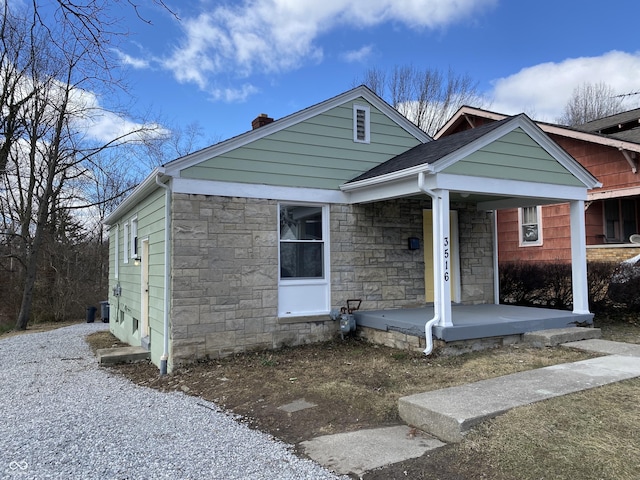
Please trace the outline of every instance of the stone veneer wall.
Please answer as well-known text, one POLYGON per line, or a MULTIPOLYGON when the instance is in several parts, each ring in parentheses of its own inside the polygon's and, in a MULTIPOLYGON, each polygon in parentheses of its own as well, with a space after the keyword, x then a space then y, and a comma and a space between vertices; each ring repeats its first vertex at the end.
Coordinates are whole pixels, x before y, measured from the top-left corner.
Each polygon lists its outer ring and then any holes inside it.
POLYGON ((468 304, 494 303, 494 266, 493 262, 494 244, 493 228, 494 222, 492 212, 478 211, 474 205, 466 204, 457 205, 459 226, 462 302, 468 304))
POLYGON ((172 359, 175 364, 208 356, 219 357, 248 350, 270 348, 328 339, 337 332, 337 325, 327 318, 297 323, 279 322, 277 317, 278 275, 277 201, 180 194, 174 196, 173 208, 172 323, 172 359))
MULTIPOLYGON (((219 357, 248 350, 278 347, 326 340, 339 332, 338 324, 327 317, 279 319, 277 315, 278 273, 277 202, 269 200, 176 194, 173 201, 172 301, 172 365, 208 356, 219 357)), ((424 304, 424 253, 422 211, 430 206, 430 199, 400 199, 363 205, 330 205, 330 248, 332 291, 332 307, 344 307, 347 299, 361 298, 363 310, 419 306, 424 304), (420 238, 420 250, 408 250, 408 237, 420 238)), ((453 206, 459 213, 463 302, 489 302, 493 301, 492 240, 490 216, 462 204, 453 206)))

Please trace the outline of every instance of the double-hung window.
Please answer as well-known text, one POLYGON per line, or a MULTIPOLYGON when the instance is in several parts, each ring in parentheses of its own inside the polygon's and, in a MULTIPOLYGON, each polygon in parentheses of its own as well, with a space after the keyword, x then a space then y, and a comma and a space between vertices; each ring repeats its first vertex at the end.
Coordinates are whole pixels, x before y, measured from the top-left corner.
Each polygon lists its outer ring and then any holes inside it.
POLYGON ((519 209, 519 234, 520 246, 537 246, 542 245, 542 242, 541 206, 532 206, 530 207, 524 207, 519 209))
POLYGON ((329 309, 328 215, 328 207, 316 205, 279 204, 279 316, 311 315, 327 313, 329 309))

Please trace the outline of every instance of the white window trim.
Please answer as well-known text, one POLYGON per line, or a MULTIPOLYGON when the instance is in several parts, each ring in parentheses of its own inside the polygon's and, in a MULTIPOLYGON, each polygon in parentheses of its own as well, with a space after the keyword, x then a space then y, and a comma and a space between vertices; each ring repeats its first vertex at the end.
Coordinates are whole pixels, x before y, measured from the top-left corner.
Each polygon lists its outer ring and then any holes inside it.
POLYGON ((125 221, 123 231, 123 263, 128 264, 129 262, 129 223, 125 221))
POLYGON ((137 249, 138 251, 137 239, 138 241, 138 223, 137 216, 133 216, 130 221, 131 226, 130 231, 130 257, 133 259, 137 258, 138 254, 137 249))
POLYGON ((359 143, 370 143, 370 107, 362 105, 354 104, 353 107, 353 138, 354 142, 359 143), (365 134, 364 139, 358 139, 358 117, 357 113, 360 109, 365 112, 364 127, 365 134))
POLYGON ((543 245, 543 239, 542 216, 542 206, 538 205, 539 206, 535 206, 536 210, 538 233, 538 237, 537 241, 525 241, 523 234, 523 208, 518 208, 518 225, 519 245, 520 247, 541 246, 543 245))
POLYGON ((329 205, 290 201, 292 202, 277 203, 278 213, 278 284, 279 288, 303 287, 308 287, 316 285, 323 288, 326 301, 322 309, 302 312, 290 311, 284 311, 281 307, 279 299, 278 312, 279 317, 290 317, 309 316, 327 314, 330 310, 330 304, 331 289, 330 282, 331 278, 330 265, 330 220, 329 216, 330 210, 329 205), (306 278, 302 279, 290 278, 281 279, 280 274, 280 209, 281 205, 296 206, 310 206, 322 208, 322 217, 323 221, 322 230, 324 249, 323 248, 324 278, 306 278))

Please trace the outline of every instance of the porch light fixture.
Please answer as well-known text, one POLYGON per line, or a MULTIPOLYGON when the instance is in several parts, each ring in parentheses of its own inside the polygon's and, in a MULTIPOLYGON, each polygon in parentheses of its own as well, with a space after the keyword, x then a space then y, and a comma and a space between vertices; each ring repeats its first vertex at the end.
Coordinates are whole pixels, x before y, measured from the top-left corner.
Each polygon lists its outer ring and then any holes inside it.
POLYGON ((139 266, 141 264, 141 260, 140 256, 136 256, 135 258, 134 256, 134 264, 135 266, 139 266))

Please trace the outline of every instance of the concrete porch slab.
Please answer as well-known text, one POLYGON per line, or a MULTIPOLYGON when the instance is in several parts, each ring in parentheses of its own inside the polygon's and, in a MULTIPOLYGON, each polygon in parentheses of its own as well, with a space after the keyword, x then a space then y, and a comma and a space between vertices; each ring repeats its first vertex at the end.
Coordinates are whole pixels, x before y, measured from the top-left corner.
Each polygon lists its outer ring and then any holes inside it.
POLYGON ((442 447, 444 443, 415 429, 403 425, 358 431, 318 437, 300 444, 310 458, 336 473, 345 475, 352 474, 360 476, 367 471, 384 466, 421 456, 427 451, 442 447))
MULTIPOLYGON (((452 305, 452 326, 433 326, 434 336, 446 342, 516 335, 520 335, 527 332, 542 330, 574 327, 579 324, 592 325, 593 314, 575 314, 569 311, 508 305, 482 304, 478 305, 452 305)), ((433 305, 426 305, 423 307, 415 308, 380 310, 359 310, 354 313, 357 325, 384 331, 394 331, 425 338, 425 323, 435 315, 433 305)))
POLYGON ((551 346, 555 346, 569 342, 574 342, 591 339, 597 339, 601 337, 601 331, 597 328, 573 327, 544 330, 523 333, 523 342, 539 348, 551 346))
POLYGON ((486 420, 497 416, 513 408, 559 396, 584 390, 631 378, 640 377, 640 362, 630 362, 628 356, 612 355, 577 362, 557 365, 486 380, 466 385, 418 394, 400 398, 398 405, 400 417, 407 423, 427 432, 447 442, 459 442, 470 428, 486 420))
POLYGON ((141 347, 129 346, 127 347, 123 347, 99 349, 95 352, 99 363, 102 364, 109 364, 128 363, 150 359, 150 352, 141 347))

